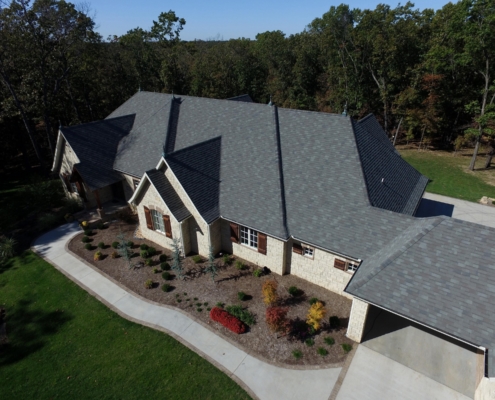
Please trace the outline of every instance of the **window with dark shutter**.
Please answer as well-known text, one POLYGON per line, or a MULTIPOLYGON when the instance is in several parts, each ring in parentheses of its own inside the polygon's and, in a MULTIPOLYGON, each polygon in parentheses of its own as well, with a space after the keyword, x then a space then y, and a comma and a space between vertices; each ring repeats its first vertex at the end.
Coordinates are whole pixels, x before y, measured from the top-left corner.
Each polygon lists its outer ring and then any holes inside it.
POLYGON ((230 236, 231 242, 238 243, 239 243, 239 227, 238 225, 234 223, 230 223, 230 236))
POLYGON ((170 218, 168 215, 163 215, 163 219, 165 231, 165 233, 168 238, 172 238, 172 232, 170 218))
POLYGON ((146 220, 147 228, 153 230, 153 227, 151 214, 149 209, 145 206, 144 207, 145 216, 146 220))
POLYGON ((339 260, 340 259, 335 259, 334 263, 334 267, 336 268, 344 271, 345 269, 346 265, 345 261, 339 260))
POLYGON ((299 244, 294 243, 292 247, 294 253, 302 255, 303 253, 303 249, 301 245, 299 244))
POLYGON ((267 237, 265 234, 259 233, 258 234, 258 252, 265 255, 267 254, 267 237))

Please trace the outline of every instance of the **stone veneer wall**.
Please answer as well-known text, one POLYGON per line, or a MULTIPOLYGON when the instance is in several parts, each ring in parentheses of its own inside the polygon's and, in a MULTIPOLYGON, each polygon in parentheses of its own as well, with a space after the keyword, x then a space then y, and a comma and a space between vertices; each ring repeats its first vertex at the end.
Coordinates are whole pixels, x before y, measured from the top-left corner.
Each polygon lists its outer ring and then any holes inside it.
POLYGON ((495 400, 495 378, 489 378, 483 377, 480 382, 475 392, 474 399, 475 400, 495 400))
POLYGON ((310 258, 306 256, 294 253, 292 250, 293 243, 302 244, 292 239, 287 242, 287 260, 289 260, 286 267, 286 272, 323 287, 345 297, 352 299, 352 296, 344 292, 345 288, 353 274, 334 268, 334 263, 335 259, 347 261, 343 258, 319 249, 314 249, 314 257, 310 258))
POLYGON ((122 175, 124 179, 123 183, 125 198, 128 201, 132 196, 134 192, 134 184, 133 180, 135 179, 140 180, 140 178, 136 178, 126 174, 122 173, 122 175))
POLYGON ((363 301, 356 298, 353 298, 352 306, 349 321, 348 327, 346 335, 348 337, 356 342, 360 343, 362 339, 364 329, 368 312, 370 305, 363 301))
POLYGON ((165 248, 172 249, 173 239, 175 238, 179 239, 182 248, 182 236, 183 232, 179 223, 165 204, 161 197, 153 186, 148 182, 144 188, 142 193, 136 201, 136 206, 142 235, 147 239, 152 241, 165 248), (171 224, 172 234, 172 238, 166 237, 165 233, 153 230, 147 228, 144 206, 145 206, 151 210, 156 210, 165 215, 169 215, 171 224))

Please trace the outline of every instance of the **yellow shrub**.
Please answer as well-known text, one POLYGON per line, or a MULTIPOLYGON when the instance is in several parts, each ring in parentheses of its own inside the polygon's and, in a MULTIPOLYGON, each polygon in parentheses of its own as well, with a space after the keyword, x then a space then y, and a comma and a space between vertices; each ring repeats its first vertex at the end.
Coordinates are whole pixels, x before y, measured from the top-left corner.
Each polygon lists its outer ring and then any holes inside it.
POLYGON ((269 305, 274 303, 276 302, 278 298, 277 291, 277 286, 278 286, 277 282, 273 280, 269 280, 264 283, 262 287, 263 300, 265 304, 269 305))
POLYGON ((102 253, 99 251, 97 251, 94 255, 94 260, 97 261, 101 259, 102 257, 102 253))
POLYGON ((309 310, 307 316, 307 320, 305 321, 315 329, 313 330, 318 330, 320 327, 321 320, 324 318, 327 312, 325 308, 321 302, 319 301, 318 301, 312 305, 309 310))
POLYGON ((83 228, 87 228, 89 225, 88 221, 83 221, 82 220, 81 225, 83 228))

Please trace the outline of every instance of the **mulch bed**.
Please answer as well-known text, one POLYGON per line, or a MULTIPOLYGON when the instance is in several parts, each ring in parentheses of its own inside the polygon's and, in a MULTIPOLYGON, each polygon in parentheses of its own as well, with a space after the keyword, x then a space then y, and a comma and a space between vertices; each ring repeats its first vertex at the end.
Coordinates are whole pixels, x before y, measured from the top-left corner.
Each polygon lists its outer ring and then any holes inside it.
POLYGON ((273 362, 291 365, 307 365, 318 366, 343 363, 347 356, 342 347, 344 343, 356 345, 345 336, 351 307, 351 300, 292 275, 281 276, 274 274, 258 277, 253 276, 254 266, 243 260, 247 267, 243 270, 236 269, 235 262, 224 266, 223 259, 217 258, 219 272, 214 283, 210 275, 203 271, 206 266, 206 262, 195 264, 191 257, 186 257, 183 262, 185 274, 184 281, 176 277, 170 281, 165 281, 159 273, 154 273, 152 268, 160 268, 158 258, 160 254, 167 254, 170 265, 171 252, 150 241, 132 237, 137 226, 114 220, 103 230, 94 229, 91 244, 95 247, 91 250, 86 250, 81 240, 84 233, 75 236, 68 246, 69 250, 96 267, 132 291, 147 299, 181 309, 207 324, 212 331, 220 333, 245 347, 248 352, 273 362), (280 337, 270 331, 265 321, 266 306, 262 299, 261 285, 267 280, 274 280, 278 282, 279 305, 289 306, 288 317, 293 320, 297 318, 305 320, 310 306, 309 299, 315 297, 324 302, 327 312, 322 329, 313 336, 314 346, 308 347, 303 340, 291 339, 287 336, 280 337), (246 333, 238 335, 231 332, 218 323, 210 320, 208 308, 213 308, 219 302, 229 305, 242 305, 256 315, 256 324, 250 326, 246 333), (146 266, 136 269, 129 269, 127 262, 121 257, 115 259, 110 256, 114 249, 110 246, 120 232, 124 233, 127 239, 135 242, 133 264, 143 261, 139 255, 139 245, 145 243, 156 248, 159 252, 152 258, 155 262, 153 266, 146 266), (340 328, 331 330, 328 322, 330 316, 339 316, 340 328), (289 294, 287 289, 293 285, 301 290, 301 295, 294 297, 289 294), (101 261, 93 261, 95 250, 100 250, 104 256, 101 261), (164 283, 168 283, 174 288, 169 292, 162 292, 161 287, 164 283), (154 284, 152 289, 145 289, 144 282, 151 278, 154 284), (323 338, 331 336, 335 341, 335 345, 327 345, 323 338), (240 301, 237 295, 241 291, 248 295, 248 300, 240 301), (291 352, 298 349, 302 354, 301 359, 296 359, 291 352), (322 347, 329 351, 326 356, 319 355, 317 350, 322 347), (99 242, 104 242, 107 247, 102 250, 95 248, 99 242))

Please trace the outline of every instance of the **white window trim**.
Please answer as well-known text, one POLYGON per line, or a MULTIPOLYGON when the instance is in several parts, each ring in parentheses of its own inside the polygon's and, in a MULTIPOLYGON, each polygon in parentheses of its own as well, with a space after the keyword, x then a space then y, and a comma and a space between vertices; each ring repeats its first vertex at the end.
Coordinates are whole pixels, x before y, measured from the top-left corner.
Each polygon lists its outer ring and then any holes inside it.
POLYGON ((315 250, 313 247, 306 245, 303 244, 302 246, 303 250, 303 256, 310 259, 314 259, 314 256, 315 250), (306 251, 311 251, 311 254, 307 254, 306 251))
POLYGON ((140 180, 138 179, 132 178, 133 185, 133 189, 135 192, 138 187, 140 182, 140 180))
POLYGON ((258 249, 258 232, 253 229, 247 227, 241 226, 239 226, 239 243, 243 246, 247 247, 251 249, 258 249), (245 229, 247 237, 248 243, 243 243, 243 239, 242 230, 245 229), (256 246, 252 245, 251 235, 255 236, 253 235, 255 234, 256 236, 256 246))
MULTIPOLYGON (((163 219, 163 214, 156 210, 152 209, 150 209, 150 211, 153 227, 155 231, 161 233, 161 234, 165 234, 165 230, 164 230, 158 229, 157 228, 155 221, 155 213, 159 216, 159 220, 161 220, 163 225, 163 228, 165 229, 163 219)), ((158 228, 160 228, 159 226, 158 228)))
POLYGON ((354 274, 357 270, 359 267, 359 263, 351 261, 347 261, 346 264, 346 272, 350 274, 354 274), (352 265, 354 267, 351 269, 348 268, 352 265))

